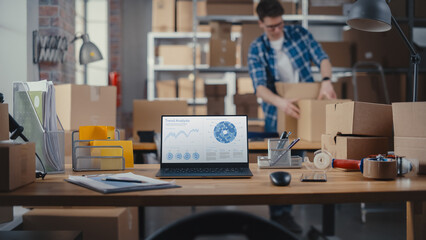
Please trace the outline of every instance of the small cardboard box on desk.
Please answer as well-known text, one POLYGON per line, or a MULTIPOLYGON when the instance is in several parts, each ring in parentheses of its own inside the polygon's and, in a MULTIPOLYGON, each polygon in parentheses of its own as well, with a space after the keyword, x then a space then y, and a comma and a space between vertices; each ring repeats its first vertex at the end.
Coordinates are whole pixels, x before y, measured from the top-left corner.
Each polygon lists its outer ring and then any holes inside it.
POLYGON ((8 104, 1 104, 0 102, 0 141, 3 140, 8 140, 9 138, 9 119, 8 104))
POLYGON ((401 156, 411 159, 417 159, 419 162, 419 174, 426 174, 426 106, 426 102, 402 102, 392 104, 394 127, 394 146, 395 154, 401 156))
POLYGON ((35 181, 35 143, 31 142, 27 143, 20 143, 0 142, 0 191, 11 191, 15 189, 35 181))
POLYGON ((127 240, 138 239, 138 212, 136 207, 130 207, 126 208, 57 208, 49 209, 38 208, 26 213, 23 217, 23 230, 43 230, 47 231, 52 230, 78 230, 82 231, 85 240, 96 240, 100 239, 107 240, 127 240))
POLYGON ((326 106, 326 134, 322 134, 321 143, 322 149, 331 153, 334 158, 349 159, 361 159, 366 157, 371 154, 387 153, 390 149, 389 145, 392 135, 392 110, 390 105, 356 102, 344 102, 346 103, 330 104, 326 106))

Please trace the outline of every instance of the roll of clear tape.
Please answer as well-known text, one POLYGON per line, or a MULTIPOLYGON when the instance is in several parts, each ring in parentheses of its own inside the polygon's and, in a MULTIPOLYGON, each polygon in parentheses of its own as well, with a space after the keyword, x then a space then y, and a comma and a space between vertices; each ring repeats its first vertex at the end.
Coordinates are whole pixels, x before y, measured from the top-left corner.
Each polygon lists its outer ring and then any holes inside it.
POLYGON ((320 151, 316 151, 315 154, 314 161, 313 161, 316 168, 322 170, 326 170, 330 168, 331 166, 332 161, 332 157, 331 154, 325 151, 318 150, 320 151))

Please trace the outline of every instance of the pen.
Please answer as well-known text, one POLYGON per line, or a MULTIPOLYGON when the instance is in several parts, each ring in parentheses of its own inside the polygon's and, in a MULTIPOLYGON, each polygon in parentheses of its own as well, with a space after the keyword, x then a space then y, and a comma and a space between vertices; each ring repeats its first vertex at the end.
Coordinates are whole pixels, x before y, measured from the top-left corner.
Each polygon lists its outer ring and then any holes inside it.
POLYGON ((142 183, 144 182, 140 180, 126 179, 117 179, 109 178, 105 178, 101 180, 105 181, 109 181, 124 182, 138 183, 142 183))
POLYGON ((293 140, 290 144, 284 151, 284 152, 279 155, 270 165, 272 166, 276 164, 282 156, 283 156, 297 143, 300 139, 301 138, 296 138, 298 139, 293 140))

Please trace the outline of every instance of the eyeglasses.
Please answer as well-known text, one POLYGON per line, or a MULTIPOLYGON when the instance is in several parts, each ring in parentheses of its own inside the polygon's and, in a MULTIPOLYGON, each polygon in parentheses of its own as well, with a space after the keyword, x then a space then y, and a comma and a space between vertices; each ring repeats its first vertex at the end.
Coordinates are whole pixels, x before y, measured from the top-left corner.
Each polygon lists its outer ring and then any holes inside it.
POLYGON ((284 22, 282 20, 280 23, 273 25, 265 25, 266 29, 273 31, 275 28, 281 28, 283 26, 284 22))

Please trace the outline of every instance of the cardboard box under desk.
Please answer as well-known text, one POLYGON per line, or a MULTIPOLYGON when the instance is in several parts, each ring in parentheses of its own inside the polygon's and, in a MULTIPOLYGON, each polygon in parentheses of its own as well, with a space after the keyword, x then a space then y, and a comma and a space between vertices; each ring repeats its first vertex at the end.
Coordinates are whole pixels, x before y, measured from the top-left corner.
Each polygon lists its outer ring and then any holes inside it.
POLYGON ((93 126, 95 125, 110 126, 116 127, 116 108, 117 91, 115 86, 94 86, 67 84, 60 85, 55 85, 56 99, 56 108, 57 114, 63 126, 64 130, 77 130, 81 126, 93 126))
POLYGON ((136 131, 154 131, 160 134, 161 130, 161 115, 186 115, 188 111, 188 106, 187 101, 183 100, 152 101, 144 100, 133 100, 133 139, 137 142, 139 142, 139 138, 136 131))
MULTIPOLYGON (((392 106, 393 124, 395 137, 411 137, 426 138, 426 102, 403 102, 399 103, 393 103, 392 106)), ((426 144, 424 147, 426 148, 426 144)))
POLYGON ((303 140, 313 142, 317 142, 321 141, 321 135, 325 133, 326 125, 326 105, 331 104, 344 102, 349 100, 299 100, 298 104, 300 112, 300 116, 297 122, 297 136, 303 140))
POLYGON ((2 103, 0 103, 0 141, 3 140, 9 140, 9 119, 8 104, 2 103))
POLYGON ((35 159, 36 161, 35 152, 35 143, 33 142, 19 144, 17 143, 0 143, 0 191, 10 191, 35 181, 35 159))
POLYGON ((207 11, 207 15, 252 15, 253 7, 253 1, 251 0, 228 1, 224 0, 224 1, 213 0, 207 0, 207 4, 206 7, 207 11))
POLYGON ((42 230, 46 231, 53 230, 78 230, 82 231, 85 240, 96 240, 100 239, 107 240, 127 240, 138 239, 139 232, 138 215, 138 209, 135 207, 129 207, 125 208, 72 208, 34 209, 23 215, 23 230, 42 230))
POLYGON ((395 155, 400 156, 404 156, 409 159, 417 159, 419 162, 419 173, 422 174, 426 174, 426 137, 394 137, 394 149, 395 155))
POLYGON ((392 127, 392 109, 391 105, 357 102, 345 102, 347 103, 330 104, 326 106, 326 133, 332 135, 342 134, 346 135, 381 136, 389 137, 393 136, 392 127))
POLYGON ((224 115, 225 110, 224 109, 224 97, 208 97, 207 102, 207 114, 210 115, 224 115))
POLYGON ((385 137, 371 137, 349 136, 338 136, 323 134, 321 137, 321 146, 322 150, 328 151, 334 158, 341 159, 353 159, 360 160, 363 158, 368 157, 368 155, 373 154, 387 153, 389 144, 389 138, 385 137))
POLYGON ((175 30, 175 0, 153 0, 152 3, 152 32, 174 32, 175 30))

